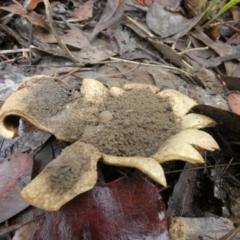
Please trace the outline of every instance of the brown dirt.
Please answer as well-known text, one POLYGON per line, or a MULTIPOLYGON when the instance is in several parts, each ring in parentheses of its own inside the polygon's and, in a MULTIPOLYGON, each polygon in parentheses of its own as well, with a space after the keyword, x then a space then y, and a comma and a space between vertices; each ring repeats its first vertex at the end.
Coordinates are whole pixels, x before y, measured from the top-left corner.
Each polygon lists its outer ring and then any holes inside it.
POLYGON ((101 122, 98 126, 87 126, 83 135, 80 139, 84 142, 92 144, 104 153, 119 156, 134 156, 138 155, 143 156, 149 156, 155 153, 161 144, 168 138, 177 132, 178 132, 180 127, 176 120, 169 103, 166 100, 159 97, 149 89, 133 89, 135 90, 125 91, 120 97, 114 97, 110 96, 104 105, 100 108, 100 116, 106 114, 107 116, 105 122, 101 122))

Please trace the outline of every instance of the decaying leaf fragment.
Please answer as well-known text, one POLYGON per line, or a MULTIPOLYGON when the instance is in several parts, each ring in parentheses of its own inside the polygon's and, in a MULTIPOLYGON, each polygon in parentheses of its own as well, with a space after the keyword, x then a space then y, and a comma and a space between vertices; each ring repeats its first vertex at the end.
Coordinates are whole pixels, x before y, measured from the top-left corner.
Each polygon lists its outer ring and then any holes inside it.
POLYGON ((82 83, 81 92, 69 91, 68 86, 57 78, 40 75, 28 78, 19 86, 18 91, 11 95, 5 102, 0 112, 0 134, 7 138, 12 138, 18 135, 18 124, 19 118, 23 118, 38 128, 53 134, 59 139, 70 142, 76 142, 64 150, 61 155, 51 162, 21 193, 24 199, 34 206, 51 211, 59 209, 64 204, 79 194, 93 188, 97 180, 96 164, 98 160, 112 165, 137 168, 161 185, 167 186, 163 170, 160 164, 171 160, 182 160, 194 163, 203 163, 204 161, 198 150, 206 150, 213 151, 220 148, 209 134, 197 129, 212 126, 217 123, 210 118, 199 114, 187 114, 192 107, 198 104, 195 101, 175 90, 169 89, 161 91, 155 87, 142 84, 127 84, 122 89, 114 87, 109 90, 101 83, 93 79, 84 79, 82 83), (152 152, 146 151, 144 156, 134 152, 130 149, 129 154, 121 154, 126 149, 122 148, 123 143, 135 149, 136 143, 140 144, 139 152, 145 147, 150 148, 153 144, 157 145, 152 152), (169 110, 171 114, 168 119, 171 123, 170 127, 177 125, 176 131, 166 135, 161 133, 166 131, 166 121, 161 120, 169 110), (111 141, 120 142, 117 146, 120 154, 113 154, 109 152, 109 148, 102 148, 103 144, 111 146, 111 141), (155 140, 145 139, 155 131, 166 137, 156 142, 161 136, 156 135, 155 140), (107 112, 110 117, 102 121, 102 115, 107 112), (146 134, 148 125, 153 126, 150 133, 146 134), (150 124, 145 126, 146 122, 142 121, 145 115, 150 124), (154 117, 149 119, 149 109, 154 117), (120 125, 120 132, 116 133, 116 128, 120 125), (135 138, 124 138, 126 134, 135 138), (163 112, 159 107, 159 103, 163 108, 163 112), (114 133, 109 139, 110 132, 114 133), (94 138, 98 141, 90 142, 94 138), (133 116, 130 122, 128 117, 133 116), (145 99, 139 98, 140 94, 145 99), (106 140, 101 140, 104 135, 106 140), (113 102, 117 103, 113 108, 113 102), (146 106, 150 106, 146 112, 146 106), (128 99, 132 101, 131 105, 128 99), (144 105, 147 101, 148 105, 144 105))
POLYGON ((93 188, 97 181, 97 173, 96 166, 97 162, 101 156, 101 153, 96 148, 91 145, 77 141, 62 151, 61 155, 59 156, 45 167, 43 171, 26 187, 21 192, 22 197, 32 205, 36 207, 51 211, 57 210, 64 204, 76 196, 93 188))

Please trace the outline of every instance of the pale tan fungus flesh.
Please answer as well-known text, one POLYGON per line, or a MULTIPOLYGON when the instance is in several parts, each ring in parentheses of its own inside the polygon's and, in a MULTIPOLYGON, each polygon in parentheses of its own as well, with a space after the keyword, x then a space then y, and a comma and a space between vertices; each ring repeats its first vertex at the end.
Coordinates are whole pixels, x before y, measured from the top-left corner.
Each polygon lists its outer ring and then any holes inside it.
POLYGON ((137 83, 127 83, 129 84, 125 84, 123 87, 123 89, 127 91, 135 89, 150 89, 154 94, 155 92, 155 94, 159 92, 161 90, 157 87, 152 85, 137 83))
MULTIPOLYGON (((194 163, 204 163, 204 159, 197 150, 207 150, 211 151, 218 150, 219 146, 209 134, 194 128, 202 128, 216 125, 215 121, 208 117, 198 114, 187 114, 192 107, 198 104, 195 101, 175 90, 167 89, 160 92, 157 87, 144 84, 126 84, 123 89, 114 87, 109 90, 101 83, 93 79, 84 79, 82 83, 81 92, 71 92, 65 83, 54 77, 39 75, 27 79, 19 86, 18 90, 7 99, 0 110, 0 135, 10 139, 16 137, 18 133, 18 121, 20 117, 26 120, 41 130, 54 134, 59 139, 71 142, 76 142, 64 149, 61 155, 51 162, 21 193, 22 197, 31 204, 39 208, 51 211, 57 210, 64 204, 79 194, 93 188, 97 180, 96 163, 101 159, 105 163, 117 166, 133 167, 140 170, 158 183, 166 187, 166 181, 163 170, 160 164, 172 160, 182 160, 194 163), (92 136, 95 131, 102 131, 103 125, 111 122, 116 118, 118 109, 100 110, 109 96, 122 98, 128 94, 135 93, 133 103, 138 102, 135 89, 150 89, 157 101, 161 98, 167 98, 177 119, 175 124, 181 123, 180 131, 163 142, 155 154, 150 154, 145 157, 132 155, 131 157, 115 156, 101 153, 98 149, 91 144, 81 142, 81 136, 92 136)), ((128 131, 128 126, 142 115, 137 114, 130 122, 124 122, 124 131, 128 131)), ((153 123, 159 118, 153 116, 153 123)), ((141 99, 143 104, 147 99, 141 99)), ((119 135, 113 139, 119 140, 119 135)), ((151 110, 159 114, 158 110, 151 110)), ((138 126, 141 119, 137 122, 138 126)))
POLYGON ((93 79, 87 78, 86 78, 82 80, 81 92, 85 99, 90 102, 100 104, 98 103, 102 103, 107 98, 108 94, 108 89, 100 82, 93 79))
POLYGON ((166 179, 164 173, 164 172, 161 166, 157 161, 152 158, 142 157, 121 157, 108 155, 104 154, 103 157, 103 162, 111 165, 118 166, 133 167, 138 169, 147 175, 152 179, 158 183, 164 186, 167 186, 166 179))
POLYGON ((188 113, 191 108, 197 104, 194 100, 185 95, 181 93, 176 90, 170 89, 166 89, 156 94, 159 96, 163 98, 168 98, 174 112, 177 117, 182 117, 188 113))
POLYGON ((187 161, 193 163, 204 163, 204 160, 201 155, 196 148, 200 150, 208 150, 210 151, 219 150, 219 147, 215 140, 207 133, 196 129, 186 129, 176 134, 167 140, 166 143, 161 146, 157 152, 157 153, 152 156, 155 159, 160 163, 172 160, 182 160, 187 161))
POLYGON ((81 193, 85 192, 93 188, 97 181, 97 173, 96 164, 101 157, 101 153, 96 148, 89 144, 86 144, 78 141, 64 149, 60 155, 46 166, 42 172, 27 186, 21 192, 22 197, 33 206, 50 211, 56 211, 63 205, 81 193))
POLYGON ((198 129, 208 127, 212 127, 216 126, 217 123, 214 120, 207 116, 201 115, 203 114, 190 113, 182 117, 181 126, 182 129, 196 128, 198 129))
POLYGON ((79 139, 83 132, 85 125, 92 125, 97 124, 99 111, 98 106, 105 100, 108 95, 108 91, 106 87, 98 81, 91 79, 84 79, 82 83, 82 94, 75 92, 71 94, 67 85, 63 82, 56 78, 43 75, 28 78, 19 86, 19 90, 7 98, 0 111, 0 131, 1 135, 7 138, 15 138, 18 134, 18 123, 17 119, 21 117, 39 129, 50 133, 54 135, 59 139, 69 142, 73 142, 79 139))

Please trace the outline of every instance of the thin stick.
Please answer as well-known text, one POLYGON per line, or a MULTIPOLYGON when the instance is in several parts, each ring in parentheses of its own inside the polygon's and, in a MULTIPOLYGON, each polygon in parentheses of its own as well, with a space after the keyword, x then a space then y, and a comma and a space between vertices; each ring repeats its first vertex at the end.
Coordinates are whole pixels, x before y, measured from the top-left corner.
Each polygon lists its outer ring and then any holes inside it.
POLYGON ((30 49, 28 48, 22 48, 24 49, 20 49, 6 50, 2 50, 1 49, 0 54, 8 54, 17 53, 30 52, 30 49))
POLYGON ((209 48, 207 45, 206 47, 198 48, 187 49, 187 50, 177 53, 180 55, 182 55, 188 52, 197 51, 201 51, 209 49, 209 48))
POLYGON ((53 25, 52 16, 52 12, 51 7, 49 1, 50 0, 43 0, 45 6, 47 21, 48 19, 49 26, 52 32, 52 33, 56 39, 58 43, 61 48, 66 54, 66 56, 67 56, 74 62, 76 62, 75 58, 72 55, 63 41, 59 36, 56 31, 53 25))
MULTIPOLYGON (((190 171, 197 170, 207 168, 223 167, 225 167, 229 165, 230 164, 215 164, 217 165, 207 166, 199 167, 195 167, 188 169, 181 170, 177 170, 165 172, 163 173, 168 174, 181 172, 190 171)), ((240 165, 240 163, 231 163, 230 166, 239 165, 240 165)))
POLYGON ((240 226, 238 226, 238 227, 229 232, 225 237, 221 238, 221 240, 231 240, 240 230, 240 226))
MULTIPOLYGON (((137 64, 144 66, 151 66, 164 68, 168 69, 175 70, 184 74, 188 76, 190 75, 185 71, 181 69, 171 66, 169 66, 161 64, 153 64, 141 63, 128 60, 116 58, 115 57, 111 57, 109 58, 115 62, 123 62, 137 64)), ((102 61, 104 62, 100 62, 103 63, 113 63, 110 61, 102 61)))
POLYGON ((129 21, 135 25, 144 32, 150 37, 154 37, 155 36, 151 33, 136 21, 132 18, 129 16, 125 14, 124 15, 129 21))

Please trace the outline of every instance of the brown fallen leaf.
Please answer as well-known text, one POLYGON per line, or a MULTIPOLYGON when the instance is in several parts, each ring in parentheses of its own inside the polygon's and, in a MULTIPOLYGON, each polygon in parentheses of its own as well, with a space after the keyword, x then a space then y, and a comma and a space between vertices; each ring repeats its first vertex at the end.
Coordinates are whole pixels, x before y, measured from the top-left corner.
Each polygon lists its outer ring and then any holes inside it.
POLYGON ((49 31, 50 31, 50 29, 47 23, 43 17, 35 12, 31 11, 30 12, 26 10, 26 9, 15 4, 7 6, 3 7, 0 7, 0 9, 16 14, 21 15, 19 16, 27 18, 33 25, 39 26, 49 31))
POLYGON ((1 211, 0 218, 0 223, 6 220, 15 215, 30 205, 26 201, 19 197, 19 194, 22 190, 31 180, 33 161, 32 156, 25 153, 17 153, 19 154, 14 154, 4 159, 0 163, 0 213, 1 211))
POLYGON ((27 9, 28 10, 30 11, 36 8, 37 5, 41 2, 43 2, 43 0, 28 0, 24 2, 24 5, 27 9))
POLYGON ((239 115, 240 115, 240 94, 237 92, 232 92, 234 93, 230 93, 228 97, 228 102, 229 106, 232 111, 233 112, 239 115))
MULTIPOLYGON (((221 239, 226 235, 232 230, 234 229, 234 224, 231 220, 224 218, 220 217, 190 218, 179 217, 175 217, 170 219, 170 229, 169 229, 171 237, 172 240, 189 240, 196 239, 200 238, 208 240, 215 239, 221 239)), ((240 234, 237 234, 236 238, 233 239, 237 239, 236 240, 240 238, 240 234)))
POLYGON ((152 5, 149 8, 149 10, 146 16, 146 22, 148 26, 153 32, 157 34, 163 38, 170 37, 172 36, 173 39, 177 39, 183 36, 189 32, 197 23, 201 18, 203 16, 204 12, 203 12, 197 16, 189 20, 183 16, 181 14, 168 11, 156 1, 154 1, 152 5))
POLYGON ((79 19, 80 20, 85 20, 92 17, 93 10, 93 6, 94 2, 93 0, 88 0, 88 1, 80 5, 79 6, 78 8, 74 9, 73 13, 72 11, 72 16, 73 16, 79 19))
POLYGON ((180 68, 184 67, 183 66, 183 64, 181 56, 174 50, 170 47, 158 40, 159 39, 153 38, 148 38, 148 41, 162 54, 164 58, 168 60, 176 66, 180 68))
POLYGON ((52 10, 51 6, 49 2, 49 0, 43 0, 45 7, 46 14, 46 18, 48 22, 49 28, 51 33, 53 34, 57 41, 59 46, 60 46, 62 51, 66 54, 66 56, 74 62, 76 62, 76 61, 74 57, 69 50, 63 41, 59 36, 56 31, 56 29, 53 23, 52 14, 52 10))
MULTIPOLYGON (((230 76, 223 73, 218 69, 217 68, 218 74, 219 74, 221 79, 226 85, 226 87, 230 90, 236 91, 240 90, 240 78, 236 76, 230 76)), ((240 55, 238 52, 239 56, 237 57, 240 57, 240 55)))
POLYGON ((203 10, 207 7, 208 1, 206 0, 199 1, 197 0, 184 0, 183 2, 184 6, 187 11, 187 12, 190 16, 194 16, 199 15, 199 13, 203 12, 203 10))
MULTIPOLYGON (((222 57, 229 55, 237 54, 239 52, 237 48, 233 46, 231 46, 225 43, 218 41, 219 42, 214 41, 207 36, 204 32, 200 30, 197 30, 193 32, 192 31, 191 35, 196 38, 203 42, 206 45, 212 49, 218 54, 222 57)), ((224 63, 227 75, 234 75, 230 73, 233 73, 233 63, 229 61, 224 62, 224 63)))
POLYGON ((118 21, 121 17, 124 11, 125 1, 126 0, 108 0, 106 6, 102 15, 99 21, 95 27, 91 35, 91 39, 92 38, 103 30, 109 27, 118 21))
MULTIPOLYGON (((85 47, 90 47, 90 45, 86 39, 82 34, 79 29, 68 29, 63 32, 59 29, 57 29, 57 32, 61 38, 64 43, 68 46, 75 47, 73 48, 81 49, 85 47)), ((48 32, 42 31, 38 29, 37 30, 36 32, 34 29, 33 33, 34 37, 40 41, 50 43, 57 43, 57 41, 53 34, 48 32)), ((69 24, 70 26, 72 25, 70 24, 69 24)))
POLYGON ((80 195, 64 206, 57 212, 48 213, 38 222, 32 239, 72 240, 77 239, 95 239, 104 240, 117 239, 121 240, 128 239, 156 239, 169 240, 167 216, 164 202, 156 187, 148 181, 142 178, 133 180, 122 178, 113 182, 105 184, 97 184, 92 190, 80 195))

